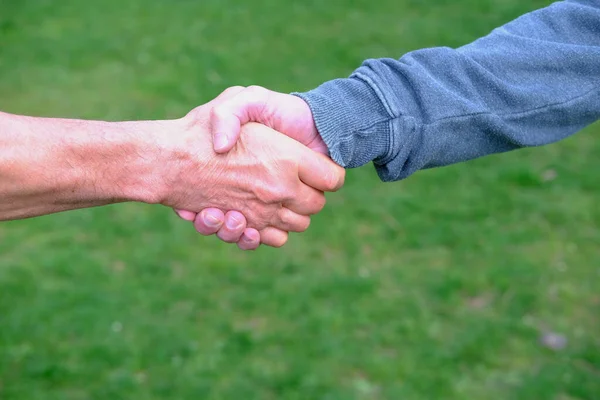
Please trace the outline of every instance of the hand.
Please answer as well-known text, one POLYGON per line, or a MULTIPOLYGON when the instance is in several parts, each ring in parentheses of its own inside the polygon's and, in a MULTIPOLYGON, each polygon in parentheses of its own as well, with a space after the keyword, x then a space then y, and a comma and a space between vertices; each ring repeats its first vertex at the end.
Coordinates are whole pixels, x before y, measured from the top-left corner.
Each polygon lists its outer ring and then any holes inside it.
POLYGON ((310 109, 307 103, 297 96, 275 92, 258 86, 251 86, 247 88, 236 87, 228 89, 231 94, 212 109, 211 116, 211 128, 214 150, 218 153, 226 153, 233 147, 239 137, 241 126, 249 122, 257 122, 276 130, 301 143, 313 150, 322 154, 328 154, 328 149, 318 132, 310 109))
MULTIPOLYGON (((282 246, 287 239, 287 231, 304 231, 310 222, 309 216, 321 210, 325 202, 323 191, 337 190, 343 183, 344 171, 327 158, 268 128, 257 124, 248 124, 243 127, 240 140, 228 154, 219 155, 214 153, 210 136, 201 133, 208 128, 210 111, 221 99, 216 100, 191 112, 180 122, 182 132, 175 141, 179 146, 174 151, 182 168, 174 168, 176 173, 169 177, 172 181, 170 199, 162 203, 176 209, 193 211, 208 208, 240 211, 246 218, 248 226, 257 230, 263 243, 273 246, 282 246)), ((234 241, 241 225, 245 223, 238 212, 229 212, 226 216, 238 222, 219 236, 226 240, 234 241)), ((258 239, 255 230, 241 234, 251 241, 258 239)), ((204 227, 194 217, 196 227, 201 232, 204 227)), ((187 212, 178 212, 187 219, 191 219, 187 212)), ((205 212, 200 216, 209 217, 210 213, 205 212)))
MULTIPOLYGON (((321 154, 328 154, 327 147, 317 131, 309 106, 301 99, 295 96, 271 91, 257 86, 245 87, 233 87, 228 89, 219 97, 220 101, 213 108, 211 112, 211 130, 213 137, 213 145, 216 153, 224 153, 230 150, 238 140, 241 126, 249 122, 258 122, 285 134, 321 154)), ((254 249, 260 244, 252 239, 258 237, 257 233, 250 230, 244 231, 244 225, 234 233, 227 226, 234 226, 233 216, 216 209, 206 209, 199 215, 188 211, 176 210, 180 217, 189 221, 193 221, 198 231, 205 235, 217 234, 222 240, 228 241, 239 238, 238 246, 243 249, 254 249)), ((236 219, 243 219, 243 215, 236 215, 236 219)))

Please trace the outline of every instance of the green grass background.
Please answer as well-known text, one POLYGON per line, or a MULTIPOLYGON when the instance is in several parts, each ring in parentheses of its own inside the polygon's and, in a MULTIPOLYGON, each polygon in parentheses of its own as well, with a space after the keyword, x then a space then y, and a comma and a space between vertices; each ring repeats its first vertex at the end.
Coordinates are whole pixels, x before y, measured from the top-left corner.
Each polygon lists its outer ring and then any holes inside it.
MULTIPOLYGON (((371 166, 349 171, 345 189, 328 197, 328 205, 305 234, 293 236, 286 248, 244 253, 213 238, 202 238, 164 207, 126 204, 0 224, 0 399, 456 399, 600 399, 600 155, 599 126, 594 126, 561 143, 487 158, 445 168, 420 172, 404 182, 382 184, 371 166), (540 345, 540 336, 550 331, 565 336, 568 345, 559 351, 540 345)), ((232 85, 258 84, 283 92, 311 89, 326 80, 347 75, 367 57, 398 57, 410 50, 433 46, 461 46, 527 11, 550 4, 540 0, 302 0, 202 0, 0 0, 0 110, 23 114, 116 120, 178 117, 232 85)))

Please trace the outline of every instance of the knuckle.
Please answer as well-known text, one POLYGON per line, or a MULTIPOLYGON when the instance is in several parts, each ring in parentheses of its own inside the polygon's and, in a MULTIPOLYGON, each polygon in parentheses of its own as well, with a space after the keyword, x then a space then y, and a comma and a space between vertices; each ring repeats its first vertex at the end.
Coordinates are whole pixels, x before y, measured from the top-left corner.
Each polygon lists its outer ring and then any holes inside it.
POLYGON ((229 95, 238 93, 245 89, 245 87, 240 85, 235 85, 237 86, 232 86, 224 90, 222 94, 225 95, 229 95))
POLYGON ((184 120, 191 120, 190 122, 200 119, 202 114, 205 109, 204 106, 197 106, 191 110, 185 115, 184 120))
POLYGON ((295 221, 295 220, 294 216, 290 210, 285 208, 281 208, 278 213, 278 215, 279 219, 283 226, 288 227, 293 226, 295 221))
POLYGON ((286 187, 280 184, 275 184, 273 185, 262 185, 255 189, 255 195, 262 203, 267 204, 281 203, 292 196, 290 194, 291 191, 286 187))
POLYGON ((261 86, 257 85, 251 85, 246 88, 246 92, 247 91, 252 94, 256 95, 259 94, 263 94, 267 92, 267 89, 261 86))
POLYGON ((296 190, 294 190, 288 187, 280 187, 275 193, 279 200, 279 202, 283 202, 288 201, 292 199, 296 196, 296 190))
POLYGON ((286 226, 287 226, 291 223, 291 219, 288 210, 284 208, 282 208, 278 211, 277 215, 277 219, 281 225, 286 226))
POLYGON ((245 226, 253 228, 257 230, 265 229, 267 227, 270 220, 270 213, 267 211, 259 207, 251 212, 246 213, 247 225, 245 226))
POLYGON ((264 205, 265 204, 270 204, 272 201, 272 191, 267 187, 261 184, 254 188, 254 195, 258 201, 264 205))
POLYGON ((279 221, 283 229, 295 232, 303 232, 307 230, 310 224, 310 218, 307 216, 299 215, 288 209, 282 208, 279 213, 279 221))
POLYGON ((228 113, 228 110, 222 105, 217 105, 210 110, 210 115, 212 119, 217 120, 221 120, 227 117, 228 113))

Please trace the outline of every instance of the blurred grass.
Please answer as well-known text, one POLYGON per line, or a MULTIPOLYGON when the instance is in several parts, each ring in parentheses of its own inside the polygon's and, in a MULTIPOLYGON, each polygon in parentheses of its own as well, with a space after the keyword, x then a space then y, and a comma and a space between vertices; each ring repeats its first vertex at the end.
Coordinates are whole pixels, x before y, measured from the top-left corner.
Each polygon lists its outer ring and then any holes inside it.
MULTIPOLYGON (((370 166, 349 172, 346 188, 333 196, 306 234, 294 236, 286 248, 245 254, 215 240, 202 238, 165 208, 128 204, 0 224, 0 399, 8 399, 496 399, 600 399, 600 189, 598 185, 600 127, 594 126, 559 144, 486 158, 442 169, 424 171, 401 183, 380 184, 370 166), (552 331, 567 338, 566 348, 554 351, 539 344, 541 334, 552 331)), ((313 1, 153 0, 103 1, 0 0, 0 109, 13 113, 117 120, 178 117, 232 85, 258 84, 280 91, 307 90, 331 78, 346 76, 367 57, 396 57, 423 46, 461 46, 525 12, 546 5, 548 1, 486 0, 386 1, 349 0, 313 1)))

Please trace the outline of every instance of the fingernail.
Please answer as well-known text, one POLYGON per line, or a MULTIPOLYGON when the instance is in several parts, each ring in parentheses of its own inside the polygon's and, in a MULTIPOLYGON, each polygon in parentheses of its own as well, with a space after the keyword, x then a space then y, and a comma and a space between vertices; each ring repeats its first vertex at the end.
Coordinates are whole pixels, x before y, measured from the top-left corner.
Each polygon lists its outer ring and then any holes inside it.
POLYGON ((225 149, 228 144, 228 140, 227 136, 223 133, 216 133, 214 141, 214 145, 215 149, 220 150, 225 149))
POLYGON ((232 217, 226 219, 226 227, 232 230, 238 229, 241 225, 241 221, 237 219, 238 218, 232 216, 232 217))
POLYGON ((204 216, 204 221, 207 226, 212 227, 217 227, 221 225, 221 223, 220 219, 213 215, 209 213, 206 213, 204 216))

